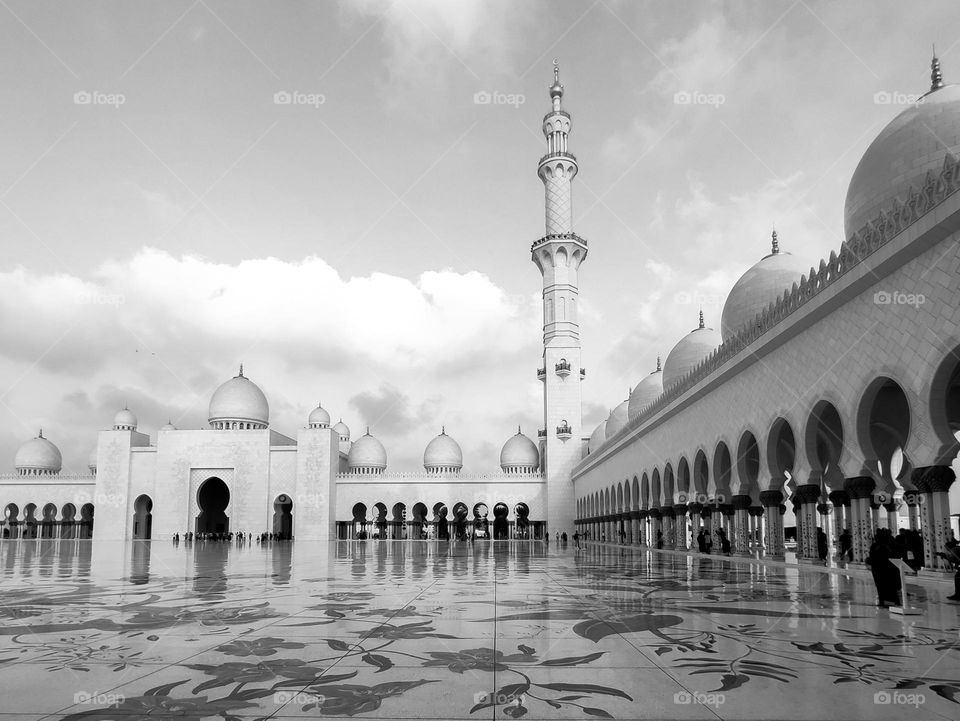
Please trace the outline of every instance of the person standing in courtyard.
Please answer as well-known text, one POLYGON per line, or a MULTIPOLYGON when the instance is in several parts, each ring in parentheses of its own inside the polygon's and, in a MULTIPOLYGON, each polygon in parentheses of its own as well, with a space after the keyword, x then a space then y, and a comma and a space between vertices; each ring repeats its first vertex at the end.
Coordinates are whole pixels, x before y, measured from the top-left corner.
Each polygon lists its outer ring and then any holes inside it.
POLYGON ((869 555, 865 562, 870 566, 877 590, 878 600, 877 607, 886 608, 890 605, 900 605, 901 579, 899 570, 890 560, 899 557, 891 532, 885 528, 877 529, 874 541, 870 548, 869 555))

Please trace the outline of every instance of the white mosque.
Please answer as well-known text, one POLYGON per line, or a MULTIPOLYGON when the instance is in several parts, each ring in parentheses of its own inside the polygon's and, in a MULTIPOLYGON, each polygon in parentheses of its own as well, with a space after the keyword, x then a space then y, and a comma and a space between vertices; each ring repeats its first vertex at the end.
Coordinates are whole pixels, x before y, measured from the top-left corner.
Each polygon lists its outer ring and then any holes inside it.
POLYGON ((960 173, 960 85, 945 85, 934 57, 929 92, 894 118, 867 149, 851 181, 846 200, 846 243, 815 266, 783 249, 775 231, 767 253, 734 284, 715 330, 704 316, 587 438, 582 427, 578 276, 588 243, 573 231, 571 193, 579 162, 567 149, 572 117, 561 106, 564 91, 555 66, 550 109, 541 122, 548 149, 537 165, 545 190, 545 235, 531 244, 532 259, 542 275, 544 420, 536 442, 519 431, 503 444, 497 473, 464 473, 460 445, 443 429, 425 448, 422 473, 391 473, 386 449, 369 430, 358 438, 319 405, 292 438, 269 427, 269 399, 242 370, 214 391, 207 429, 161 428, 154 439, 138 431, 134 413, 119 410, 110 429, 100 432, 87 475, 62 475, 60 451, 41 433, 17 451, 14 474, 0 477, 4 536, 118 539, 168 537, 177 532, 271 531, 296 539, 371 538, 542 538, 576 529, 594 539, 686 550, 697 531, 727 532, 737 553, 783 558, 786 503, 797 525, 799 559, 816 564, 818 531, 836 538, 845 527, 853 530, 855 559, 861 563, 876 528, 904 523, 923 533, 928 573, 947 570, 937 556, 956 521, 950 498, 960 427, 960 173), (110 523, 94 522, 94 513, 109 513, 110 523))

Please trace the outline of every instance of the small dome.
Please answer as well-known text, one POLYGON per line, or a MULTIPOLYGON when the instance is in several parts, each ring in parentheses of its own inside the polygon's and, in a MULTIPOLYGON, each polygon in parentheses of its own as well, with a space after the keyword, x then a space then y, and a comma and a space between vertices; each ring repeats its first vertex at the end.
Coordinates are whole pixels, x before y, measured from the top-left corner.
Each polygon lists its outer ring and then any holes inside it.
POLYGON ((424 453, 424 468, 428 471, 459 471, 462 467, 462 450, 458 443, 451 437, 445 434, 445 428, 441 433, 429 442, 424 453))
MULTIPOLYGON (((845 237, 850 237, 880 215, 881 210, 890 211, 896 198, 906 202, 911 188, 920 193, 928 172, 939 173, 948 154, 956 156, 960 153, 960 85, 946 85, 930 91, 915 104, 908 107, 896 116, 880 133, 867 149, 854 172, 848 188, 844 209, 845 237)), ((939 76, 939 63, 934 58, 935 74, 939 76)))
POLYGON ((15 455, 15 468, 20 475, 50 475, 60 473, 62 466, 62 455, 57 446, 43 436, 41 431, 38 436, 22 444, 15 455))
POLYGON ((667 390, 692 371, 722 343, 722 338, 720 333, 714 329, 705 327, 701 311, 700 318, 700 326, 689 333, 676 344, 669 354, 663 366, 662 380, 664 389, 667 390))
POLYGON ((341 441, 350 441, 350 428, 340 419, 332 428, 332 430, 339 434, 341 441))
POLYGON ((348 454, 348 466, 351 472, 368 473, 381 473, 387 464, 387 456, 384 446, 374 437, 369 434, 369 428, 367 433, 352 444, 348 454))
POLYGON ((241 365, 239 374, 221 385, 214 393, 210 401, 208 417, 211 426, 218 429, 251 427, 256 428, 266 428, 268 424, 269 408, 267 400, 261 389, 254 383, 245 377, 241 365))
POLYGON ((724 341, 733 337, 743 327, 754 322, 757 315, 761 314, 770 304, 782 296, 785 290, 789 290, 795 282, 799 283, 801 276, 810 272, 810 265, 790 253, 780 251, 775 230, 773 236, 773 250, 744 273, 732 288, 724 305, 721 318, 721 334, 724 341))
POLYGON ((605 430, 605 438, 609 439, 625 426, 628 420, 629 399, 622 401, 611 413, 606 421, 605 430))
POLYGON ((160 431, 173 431, 177 430, 176 426, 168 419, 167 423, 159 428, 160 431))
POLYGON ((539 469, 540 460, 537 445, 528 437, 523 434, 518 427, 518 433, 508 439, 502 448, 500 455, 500 465, 502 470, 506 472, 532 472, 539 469))
POLYGON ((113 429, 116 430, 136 430, 138 423, 138 421, 134 413, 125 407, 115 414, 113 429))
POLYGON ((605 429, 607 421, 603 420, 593 431, 588 442, 588 453, 592 453, 598 450, 604 443, 606 439, 605 429))
POLYGON ((97 464, 98 448, 94 447, 91 451, 88 457, 88 468, 91 473, 96 473, 97 468, 97 464))
POLYGON ((310 414, 308 418, 308 424, 310 428, 328 428, 330 424, 330 415, 318 402, 318 405, 310 414))
POLYGON ((657 399, 663 392, 663 379, 660 361, 658 357, 657 368, 647 376, 640 381, 630 394, 628 405, 628 419, 632 419, 638 416, 643 410, 657 399))

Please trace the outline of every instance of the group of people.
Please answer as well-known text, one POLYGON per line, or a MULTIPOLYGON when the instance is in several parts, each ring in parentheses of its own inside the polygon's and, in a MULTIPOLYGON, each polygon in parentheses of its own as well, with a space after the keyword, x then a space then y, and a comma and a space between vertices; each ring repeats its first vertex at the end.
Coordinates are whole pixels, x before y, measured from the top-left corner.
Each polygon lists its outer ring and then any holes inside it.
MULTIPOLYGON (((877 591, 878 599, 878 607, 885 608, 891 605, 902 606, 902 590, 901 569, 893 562, 900 559, 915 572, 923 566, 923 541, 918 531, 901 529, 895 537, 889 529, 881 528, 876 531, 866 562, 870 567, 877 591)), ((954 582, 954 594, 946 597, 952 601, 960 601, 960 551, 957 540, 951 530, 950 539, 945 543, 945 552, 937 552, 938 556, 950 562, 956 571, 954 582)))
MULTIPOLYGON (((251 534, 241 531, 237 532, 199 533, 187 532, 183 534, 184 543, 191 543, 195 540, 200 541, 224 542, 231 543, 235 542, 240 546, 255 539, 257 544, 293 539, 281 533, 271 532, 264 532, 255 537, 251 534)), ((179 544, 181 537, 181 533, 177 532, 173 534, 173 544, 179 544)))
MULTIPOLYGON (((712 535, 705 528, 701 528, 696 537, 697 546, 700 553, 711 554, 714 545, 712 535)), ((717 528, 715 532, 720 548, 721 553, 727 555, 731 555, 731 543, 726 533, 723 528, 717 528)), ((661 548, 660 533, 658 530, 658 548, 661 548)))

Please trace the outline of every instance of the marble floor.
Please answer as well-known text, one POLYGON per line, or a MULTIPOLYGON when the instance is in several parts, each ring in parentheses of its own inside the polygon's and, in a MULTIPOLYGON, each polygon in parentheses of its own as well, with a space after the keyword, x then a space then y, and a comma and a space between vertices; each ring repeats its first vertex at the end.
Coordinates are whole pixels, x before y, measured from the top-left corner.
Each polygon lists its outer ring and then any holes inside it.
POLYGON ((919 615, 897 616, 877 607, 869 581, 804 569, 678 556, 596 544, 583 550, 512 542, 443 545, 430 542, 277 543, 271 546, 163 542, 101 543, 66 541, 0 541, 0 690, 0 719, 227 719, 348 717, 390 719, 583 719, 960 719, 960 605, 945 600, 949 587, 911 588, 919 615))

